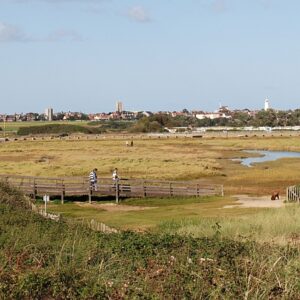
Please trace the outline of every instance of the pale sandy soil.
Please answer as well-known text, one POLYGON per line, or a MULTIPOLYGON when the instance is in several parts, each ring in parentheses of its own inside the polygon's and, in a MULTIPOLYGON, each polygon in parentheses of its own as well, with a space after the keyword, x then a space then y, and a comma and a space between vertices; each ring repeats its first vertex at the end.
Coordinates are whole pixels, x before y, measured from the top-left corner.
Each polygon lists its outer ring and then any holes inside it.
POLYGON ((271 201, 270 196, 260 196, 254 197, 256 196, 242 195, 235 195, 234 198, 238 200, 237 201, 235 205, 228 205, 223 207, 226 208, 242 207, 247 208, 279 208, 284 206, 284 197, 281 197, 280 200, 272 200, 271 201))
POLYGON ((147 207, 135 206, 131 206, 119 204, 119 205, 112 203, 106 203, 102 204, 98 203, 93 203, 89 204, 89 203, 76 202, 77 205, 83 207, 88 207, 86 208, 93 207, 91 208, 101 209, 112 212, 123 211, 139 211, 157 208, 155 207, 147 207))

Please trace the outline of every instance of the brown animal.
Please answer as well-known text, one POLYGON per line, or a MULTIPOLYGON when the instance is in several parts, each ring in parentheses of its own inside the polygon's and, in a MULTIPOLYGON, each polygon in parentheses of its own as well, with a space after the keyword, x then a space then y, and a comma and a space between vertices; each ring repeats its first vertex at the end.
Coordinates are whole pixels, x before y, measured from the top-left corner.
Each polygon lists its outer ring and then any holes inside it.
POLYGON ((273 192, 271 196, 271 200, 274 200, 279 199, 279 192, 277 191, 275 192, 273 192))

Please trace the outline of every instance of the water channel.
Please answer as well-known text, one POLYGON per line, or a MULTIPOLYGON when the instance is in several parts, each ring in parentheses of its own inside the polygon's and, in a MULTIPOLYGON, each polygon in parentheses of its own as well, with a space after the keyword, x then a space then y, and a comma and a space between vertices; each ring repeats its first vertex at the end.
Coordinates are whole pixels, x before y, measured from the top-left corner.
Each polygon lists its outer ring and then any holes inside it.
POLYGON ((285 158, 300 158, 300 152, 279 151, 269 151, 245 150, 245 152, 250 153, 261 155, 258 157, 251 157, 238 159, 241 163, 243 165, 250 167, 255 163, 260 163, 268 161, 274 161, 278 159, 285 158))

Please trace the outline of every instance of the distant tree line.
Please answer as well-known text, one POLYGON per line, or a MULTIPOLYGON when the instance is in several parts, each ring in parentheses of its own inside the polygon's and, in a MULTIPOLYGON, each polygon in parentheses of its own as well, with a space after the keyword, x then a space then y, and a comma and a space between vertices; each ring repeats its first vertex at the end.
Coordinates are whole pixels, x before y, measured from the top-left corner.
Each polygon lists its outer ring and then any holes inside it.
POLYGON ((256 127, 265 126, 269 127, 284 126, 300 126, 300 109, 285 111, 276 111, 271 109, 266 111, 262 110, 258 112, 253 116, 245 112, 233 112, 230 118, 221 118, 211 119, 207 118, 201 119, 191 116, 179 116, 173 117, 168 114, 156 114, 149 117, 142 117, 131 127, 130 131, 135 132, 163 132, 165 128, 184 127, 206 127, 221 126, 240 127, 251 126, 256 127))

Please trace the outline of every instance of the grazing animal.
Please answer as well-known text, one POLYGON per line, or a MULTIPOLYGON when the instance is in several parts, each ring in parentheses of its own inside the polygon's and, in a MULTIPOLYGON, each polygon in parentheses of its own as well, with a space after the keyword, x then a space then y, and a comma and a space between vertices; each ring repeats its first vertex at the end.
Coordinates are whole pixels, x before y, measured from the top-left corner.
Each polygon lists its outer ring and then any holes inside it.
POLYGON ((279 192, 277 191, 275 192, 273 192, 271 196, 271 200, 274 200, 279 199, 279 192))

